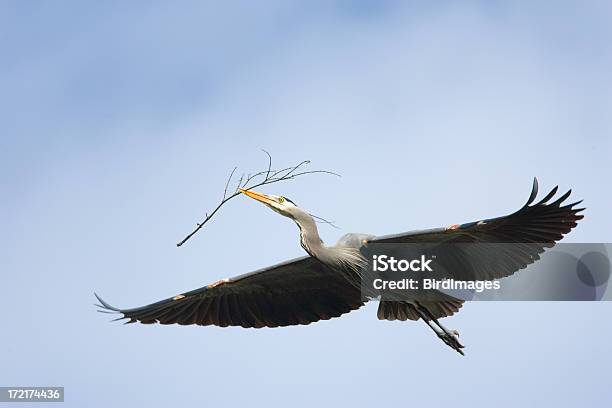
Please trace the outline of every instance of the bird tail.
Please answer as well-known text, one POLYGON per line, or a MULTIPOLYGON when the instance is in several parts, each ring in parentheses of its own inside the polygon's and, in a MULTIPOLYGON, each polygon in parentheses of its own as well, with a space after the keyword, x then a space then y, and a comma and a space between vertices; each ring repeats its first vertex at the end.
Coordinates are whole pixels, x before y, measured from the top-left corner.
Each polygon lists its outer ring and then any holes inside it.
MULTIPOLYGON (((388 321, 398 320, 402 321, 411 320, 416 321, 421 317, 412 303, 407 301, 380 301, 377 315, 379 320, 390 320, 388 321)), ((426 307, 430 312, 432 316, 436 319, 453 315, 462 307, 464 301, 462 300, 449 297, 448 299, 438 301, 420 302, 422 306, 426 307)))

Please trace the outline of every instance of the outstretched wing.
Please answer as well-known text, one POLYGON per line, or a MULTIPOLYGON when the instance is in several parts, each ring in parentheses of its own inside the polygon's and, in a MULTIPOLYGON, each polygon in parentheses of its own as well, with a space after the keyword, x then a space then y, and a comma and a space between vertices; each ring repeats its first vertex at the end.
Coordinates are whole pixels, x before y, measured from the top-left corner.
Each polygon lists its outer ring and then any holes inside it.
POLYGON ((321 320, 330 319, 359 308, 363 305, 359 289, 354 288, 339 274, 335 272, 313 257, 302 257, 287 262, 222 281, 145 306, 131 309, 118 309, 105 302, 96 294, 103 312, 119 313, 124 316, 118 319, 129 319, 127 323, 139 322, 146 324, 153 323, 191 325, 241 326, 246 328, 275 327, 293 325, 304 325, 321 320))
POLYGON ((574 208, 582 201, 561 205, 571 195, 571 190, 551 202, 559 187, 555 187, 543 199, 534 204, 538 191, 538 181, 534 178, 533 187, 527 203, 515 213, 505 216, 441 228, 377 237, 369 241, 373 243, 393 243, 458 244, 465 243, 510 244, 512 245, 482 245, 476 246, 444 245, 444 256, 438 258, 449 260, 449 264, 445 266, 455 278, 491 280, 508 276, 539 259, 539 255, 546 247, 551 247, 573 228, 583 216, 579 214, 585 208, 574 208), (465 252, 467 247, 470 251, 469 255, 465 252))

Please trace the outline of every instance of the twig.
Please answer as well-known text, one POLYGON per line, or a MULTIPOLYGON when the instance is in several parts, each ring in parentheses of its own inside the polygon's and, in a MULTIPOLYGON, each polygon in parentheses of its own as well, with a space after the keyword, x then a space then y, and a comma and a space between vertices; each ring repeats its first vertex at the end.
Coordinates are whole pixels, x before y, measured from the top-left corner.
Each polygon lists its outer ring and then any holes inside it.
MULTIPOLYGON (((242 174, 233 193, 228 196, 228 189, 234 177, 237 167, 234 168, 226 182, 222 199, 218 205, 210 213, 206 213, 204 220, 196 224, 196 228, 177 244, 177 248, 181 246, 201 229, 219 210, 223 205, 233 198, 241 194, 239 189, 250 190, 265 185, 291 180, 303 175, 320 173, 334 175, 340 177, 340 174, 325 170, 314 170, 295 172, 299 169, 311 163, 307 160, 303 161, 294 166, 284 168, 277 170, 272 170, 272 157, 268 151, 261 149, 268 157, 268 165, 266 170, 246 175, 242 174)), ((337 228, 334 224, 320 217, 314 216, 313 217, 337 228)))
POLYGON ((336 229, 340 229, 333 221, 329 221, 324 218, 317 216, 311 213, 308 214, 315 219, 315 222, 318 222, 326 224, 336 229))
POLYGON ((223 196, 223 199, 225 199, 227 195, 227 191, 230 181, 231 181, 235 171, 236 171, 237 167, 234 167, 234 168, 230 174, 230 175, 226 183, 223 196))

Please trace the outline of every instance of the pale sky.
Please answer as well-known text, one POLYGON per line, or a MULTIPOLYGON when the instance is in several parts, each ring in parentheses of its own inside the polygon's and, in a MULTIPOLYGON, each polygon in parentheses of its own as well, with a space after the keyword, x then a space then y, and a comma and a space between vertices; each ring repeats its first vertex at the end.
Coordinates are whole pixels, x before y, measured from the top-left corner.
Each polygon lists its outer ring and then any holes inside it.
POLYGON ((0 124, 0 176, 2 224, 0 251, 2 321, 0 385, 56 385, 66 387, 66 406, 188 405, 213 406, 364 406, 369 405, 450 406, 606 406, 612 402, 609 380, 612 303, 606 302, 471 302, 445 324, 459 330, 468 355, 461 357, 437 340, 423 322, 379 322, 374 303, 341 318, 302 327, 271 329, 122 325, 95 311, 93 291, 120 308, 138 306, 303 254, 295 224, 245 197, 235 198, 206 228, 181 249, 174 246, 219 199, 226 177, 235 165, 248 172, 266 166, 261 148, 269 150, 280 165, 311 159, 313 167, 337 171, 343 177, 314 176, 266 188, 263 192, 286 195, 308 211, 335 221, 343 230, 320 227, 324 240, 330 244, 347 231, 385 234, 471 221, 510 213, 526 202, 535 175, 544 191, 558 184, 586 201, 585 218, 568 237, 567 242, 610 242, 612 98, 612 8, 608 2, 464 2, 417 3, 356 1, 272 2, 261 3, 163 2, 140 3, 110 2, 3 2, 0 6, 0 124))

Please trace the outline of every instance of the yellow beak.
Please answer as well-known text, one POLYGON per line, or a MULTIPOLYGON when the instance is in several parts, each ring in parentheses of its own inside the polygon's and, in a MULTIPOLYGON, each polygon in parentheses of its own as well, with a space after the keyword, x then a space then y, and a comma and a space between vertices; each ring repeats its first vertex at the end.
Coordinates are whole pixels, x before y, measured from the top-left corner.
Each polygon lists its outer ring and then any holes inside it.
POLYGON ((277 201, 265 194, 243 189, 239 189, 240 192, 248 196, 249 197, 261 202, 265 204, 275 204, 276 202, 277 201))

